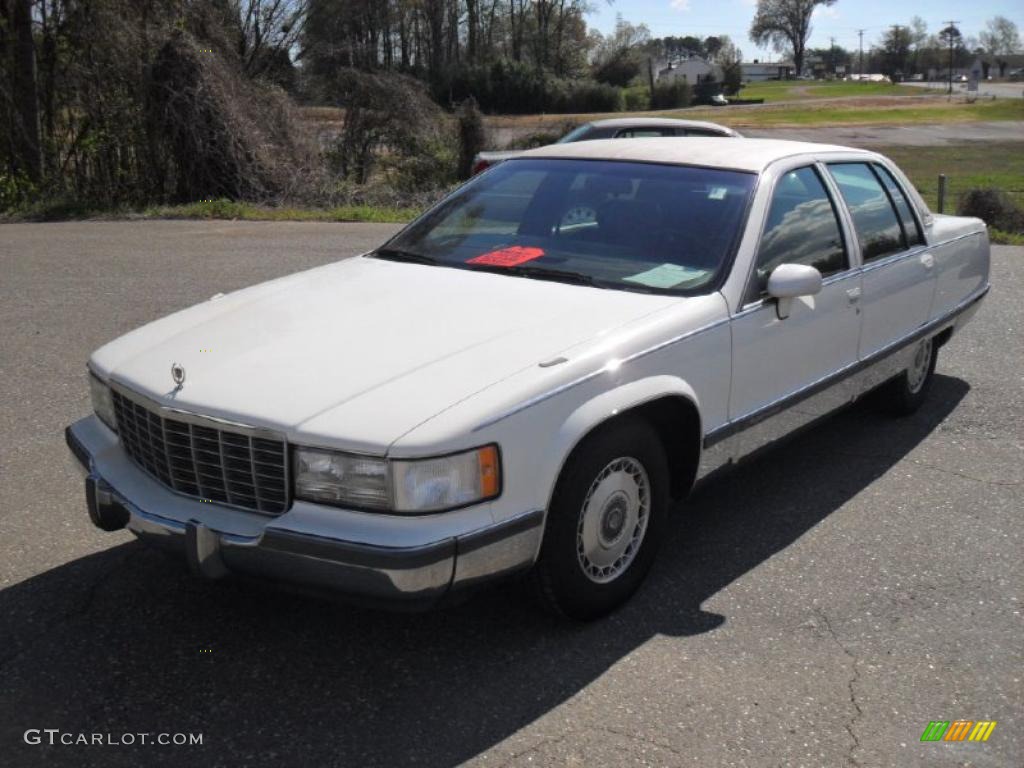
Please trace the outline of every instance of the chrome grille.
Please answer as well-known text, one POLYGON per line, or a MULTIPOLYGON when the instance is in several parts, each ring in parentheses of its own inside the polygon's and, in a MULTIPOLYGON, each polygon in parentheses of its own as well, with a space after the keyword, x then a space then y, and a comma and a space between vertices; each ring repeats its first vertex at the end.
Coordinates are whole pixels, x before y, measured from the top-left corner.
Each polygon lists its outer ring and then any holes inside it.
POLYGON ((288 508, 287 450, 284 441, 264 438, 225 428, 212 427, 164 416, 112 389, 119 436, 128 455, 143 469, 166 486, 181 494, 268 514, 280 514, 288 508))

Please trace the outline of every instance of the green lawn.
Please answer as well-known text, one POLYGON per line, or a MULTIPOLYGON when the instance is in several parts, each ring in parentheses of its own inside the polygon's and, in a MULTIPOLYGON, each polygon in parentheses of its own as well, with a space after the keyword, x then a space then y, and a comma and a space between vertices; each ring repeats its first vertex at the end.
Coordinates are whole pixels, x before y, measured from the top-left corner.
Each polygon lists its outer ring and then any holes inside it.
POLYGON ((970 189, 991 187, 1005 190, 1019 205, 1024 206, 1024 141, 999 143, 983 142, 967 142, 953 146, 920 147, 900 146, 877 149, 883 154, 891 158, 908 176, 931 207, 937 211, 938 175, 947 175, 947 192, 946 213, 954 212, 959 195, 970 189))
MULTIPOLYGON (((1024 141, 996 143, 982 142, 968 142, 953 146, 921 147, 898 146, 878 149, 901 167, 932 209, 937 211, 938 181, 939 174, 947 175, 947 193, 944 213, 955 213, 960 195, 973 188, 998 188, 1011 196, 1018 206, 1024 207, 1024 141)), ((1024 245, 1024 233, 1005 232, 990 229, 990 236, 993 243, 1024 245)))
POLYGON ((403 208, 390 208, 375 206, 345 206, 327 209, 319 208, 269 207, 222 199, 181 205, 151 207, 143 212, 144 216, 158 218, 209 219, 232 219, 258 221, 297 221, 401 223, 409 221, 420 213, 419 209, 403 208))
POLYGON ((540 132, 562 129, 566 123, 578 124, 603 118, 648 115, 712 121, 736 128, 785 126, 914 124, 983 121, 1024 121, 1024 99, 997 99, 967 103, 961 96, 950 101, 940 96, 916 96, 911 98, 879 99, 855 99, 815 102, 773 103, 719 107, 698 107, 661 112, 635 112, 541 115, 489 116, 484 120, 491 131, 519 131, 540 132))
POLYGON ((916 87, 886 83, 841 81, 767 81, 747 84, 741 91, 739 97, 743 99, 754 99, 763 98, 766 103, 812 99, 891 96, 920 96, 936 92, 916 87))
POLYGON ((859 125, 946 123, 955 122, 1024 120, 1024 99, 1009 99, 982 101, 971 103, 940 98, 922 99, 895 99, 890 103, 864 103, 857 100, 828 102, 780 104, 747 107, 699 108, 674 111, 671 116, 686 119, 707 119, 737 128, 750 127, 833 125, 838 124, 859 125))

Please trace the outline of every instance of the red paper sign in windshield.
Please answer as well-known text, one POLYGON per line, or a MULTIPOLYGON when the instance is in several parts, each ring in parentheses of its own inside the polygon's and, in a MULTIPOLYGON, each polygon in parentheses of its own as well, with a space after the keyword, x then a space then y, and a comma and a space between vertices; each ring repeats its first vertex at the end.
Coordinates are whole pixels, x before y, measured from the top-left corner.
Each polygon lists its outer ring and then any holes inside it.
POLYGON ((544 250, 538 247, 518 246, 511 246, 486 253, 468 260, 467 263, 507 267, 516 266, 538 258, 544 255, 544 250))

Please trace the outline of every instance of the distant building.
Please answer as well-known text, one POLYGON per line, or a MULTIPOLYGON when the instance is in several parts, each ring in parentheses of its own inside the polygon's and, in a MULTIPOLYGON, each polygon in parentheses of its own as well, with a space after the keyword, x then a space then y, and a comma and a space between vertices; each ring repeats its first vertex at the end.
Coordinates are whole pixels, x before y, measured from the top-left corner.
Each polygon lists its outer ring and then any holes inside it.
POLYGON ((1006 78, 1010 72, 1024 68, 1024 54, 1000 55, 983 54, 978 56, 968 70, 970 72, 977 72, 980 79, 997 78, 1006 78))
POLYGON ((743 82, 754 82, 772 80, 784 80, 793 76, 793 65, 789 62, 772 62, 764 63, 754 60, 755 61, 741 63, 741 74, 743 82))
POLYGON ((723 77, 722 67, 709 62, 703 58, 694 56, 685 58, 676 58, 659 62, 655 65, 655 81, 660 82, 675 79, 684 80, 692 85, 711 79, 721 81, 723 77))

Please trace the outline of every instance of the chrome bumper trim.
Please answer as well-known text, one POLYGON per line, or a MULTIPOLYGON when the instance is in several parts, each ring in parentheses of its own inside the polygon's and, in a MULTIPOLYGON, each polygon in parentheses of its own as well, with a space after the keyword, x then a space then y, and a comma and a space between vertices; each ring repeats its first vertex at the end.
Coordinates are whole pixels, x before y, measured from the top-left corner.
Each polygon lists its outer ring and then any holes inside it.
POLYGON ((201 518, 202 512, 186 522, 157 515, 128 499, 101 476, 85 442, 75 432, 81 423, 66 428, 66 439, 72 454, 86 471, 86 494, 92 523, 105 530, 130 529, 141 541, 183 555, 193 573, 212 580, 237 572, 328 591, 387 605, 430 607, 454 589, 472 585, 531 566, 538 553, 543 530, 544 512, 531 511, 502 522, 449 535, 424 545, 393 547, 377 543, 350 541, 287 528, 286 516, 266 519, 256 536, 217 531, 201 518))

